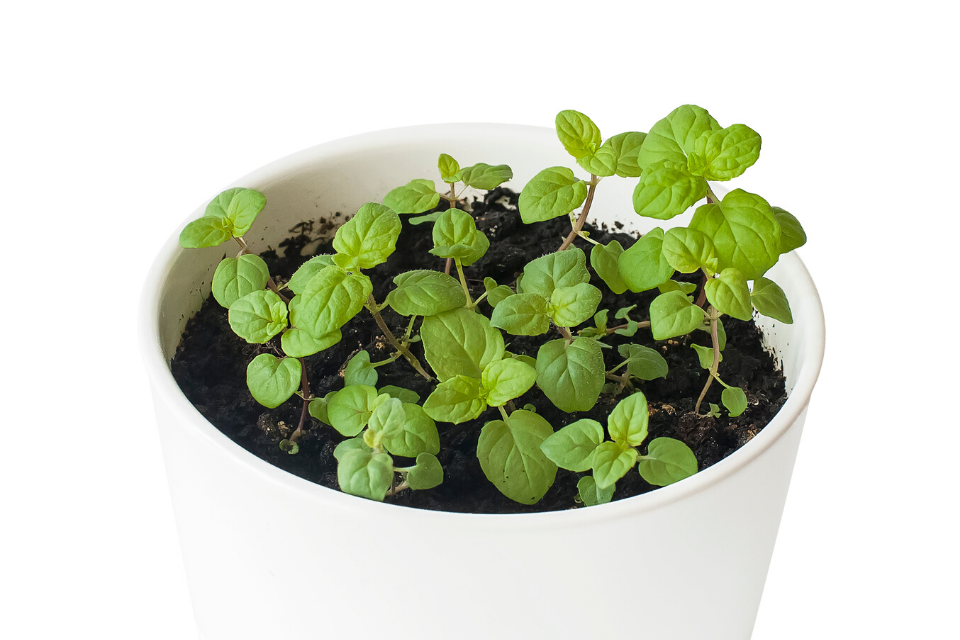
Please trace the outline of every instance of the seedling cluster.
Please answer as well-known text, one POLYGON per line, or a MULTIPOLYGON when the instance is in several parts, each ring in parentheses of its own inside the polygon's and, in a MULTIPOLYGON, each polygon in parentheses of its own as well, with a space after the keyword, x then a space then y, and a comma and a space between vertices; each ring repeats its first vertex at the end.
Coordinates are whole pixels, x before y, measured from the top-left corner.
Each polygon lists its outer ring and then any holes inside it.
MULTIPOLYGON (((513 178, 509 166, 478 164, 463 168, 449 155, 441 153, 437 165, 444 188, 439 192, 433 180, 419 178, 386 194, 382 203, 368 203, 336 231, 332 253, 305 261, 288 282, 277 284, 263 259, 251 253, 243 237, 267 202, 262 193, 240 188, 224 191, 208 205, 204 216, 186 226, 179 239, 184 248, 212 247, 234 239, 240 252, 218 264, 212 284, 214 298, 227 309, 230 327, 248 343, 264 344, 278 337, 284 357, 262 352, 249 363, 246 380, 251 394, 260 404, 273 409, 298 394, 302 401, 301 422, 280 448, 294 455, 311 416, 347 437, 335 450, 341 490, 378 501, 401 490, 427 490, 443 482, 437 422, 458 424, 479 418, 489 407, 497 407, 502 419, 485 422, 476 453, 485 476, 508 498, 527 505, 538 502, 553 484, 558 467, 586 474, 578 484, 580 502, 590 506, 610 501, 617 482, 634 467, 649 484, 665 486, 698 472, 695 454, 680 440, 659 437, 648 442, 648 408, 642 382, 668 376, 668 364, 656 349, 637 343, 621 344, 619 365, 605 371, 604 340, 613 333, 630 338, 649 330, 654 340, 666 340, 700 330, 710 334, 712 347, 692 346, 709 375, 694 407, 697 414, 714 379, 723 386, 722 403, 731 417, 747 409, 746 393, 720 379, 725 315, 749 321, 754 310, 785 323, 793 322, 788 301, 779 286, 764 276, 780 257, 807 240, 796 218, 757 195, 736 188, 720 199, 709 184, 741 176, 759 157, 761 137, 743 124, 722 128, 704 108, 680 106, 645 133, 629 131, 603 140, 597 126, 581 112, 563 111, 556 118, 557 137, 590 179, 579 178, 570 167, 547 167, 526 184, 519 197, 519 215, 529 224, 569 215, 572 229, 554 253, 532 259, 511 284, 484 278, 485 293, 473 300, 464 271, 486 254, 490 242, 469 213, 457 207, 467 189, 490 190, 513 178), (583 230, 599 183, 611 177, 639 179, 632 198, 636 214, 667 221, 705 198, 686 227, 654 228, 626 250, 616 241, 600 245, 583 230), (374 318, 393 354, 376 363, 365 350, 354 355, 344 367, 344 388, 319 397, 312 394, 304 359, 341 341, 341 327, 365 309, 374 318), (412 224, 431 224, 437 269, 402 272, 384 301, 374 299, 371 275, 394 252, 402 227, 400 215, 413 215, 412 224), (604 425, 587 418, 553 426, 529 404, 518 410, 513 402, 535 385, 563 413, 591 410, 602 394, 623 395, 604 425), (603 293, 589 282, 588 256, 572 243, 579 236, 592 244, 589 264, 614 294, 659 289, 646 315, 634 308, 598 309, 603 293), (378 368, 401 360, 435 386, 425 400, 409 389, 378 385, 378 368), (545 336, 535 357, 509 352, 503 336, 545 336), (396 336, 380 316, 386 306, 409 320, 403 335, 396 336), (672 280, 677 273, 702 273, 702 286, 672 280), (422 341, 426 367, 409 347, 422 341), (408 467, 395 466, 394 456, 416 461, 408 467), (431 213, 444 198, 451 208, 431 213)), ((720 415, 720 406, 709 404, 709 415, 720 415)))

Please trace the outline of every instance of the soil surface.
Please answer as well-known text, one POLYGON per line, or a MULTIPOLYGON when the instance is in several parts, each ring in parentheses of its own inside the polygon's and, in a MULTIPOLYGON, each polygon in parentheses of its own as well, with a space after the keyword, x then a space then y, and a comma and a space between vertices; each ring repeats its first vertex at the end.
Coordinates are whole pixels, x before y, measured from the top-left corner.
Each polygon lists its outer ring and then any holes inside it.
MULTIPOLYGON (((233 333, 228 324, 226 311, 210 296, 188 324, 172 364, 173 375, 186 396, 211 423, 249 452, 289 472, 322 485, 338 489, 334 449, 344 438, 332 428, 309 417, 309 431, 299 440, 300 452, 290 456, 277 445, 296 428, 303 403, 297 395, 272 411, 258 404, 247 391, 245 380, 246 365, 261 352, 280 354, 279 336, 266 345, 248 344, 233 333)), ((646 396, 651 410, 648 441, 664 435, 682 440, 695 452, 701 470, 723 459, 755 436, 775 415, 786 399, 784 380, 771 355, 763 349, 755 323, 723 317, 728 339, 720 371, 725 382, 744 388, 750 405, 742 415, 731 419, 722 407, 719 419, 691 413, 707 376, 690 344, 710 345, 710 336, 702 330, 676 340, 654 341, 648 329, 640 329, 632 339, 613 334, 603 341, 615 348, 604 350, 608 371, 622 361, 616 346, 633 341, 659 350, 670 366, 668 377, 636 384, 646 396)), ((500 418, 497 408, 489 408, 479 419, 458 425, 438 422, 444 480, 440 487, 425 491, 403 491, 386 501, 415 508, 478 513, 508 513, 570 509, 578 506, 576 485, 582 474, 559 469, 554 485, 537 505, 525 506, 507 499, 485 478, 475 454, 479 435, 484 422, 500 418)), ((524 226, 517 211, 517 193, 499 187, 466 206, 490 241, 488 254, 465 270, 474 299, 483 293, 484 275, 511 286, 527 261, 556 250, 571 227, 566 217, 524 226)), ((386 359, 391 353, 369 312, 364 310, 342 328, 343 340, 332 347, 306 359, 312 391, 318 397, 343 387, 342 368, 352 355, 365 348, 374 362, 386 359)), ((396 274, 413 269, 443 269, 444 261, 427 252, 432 246, 432 224, 410 225, 410 216, 403 216, 403 230, 394 253, 386 263, 370 271, 376 300, 382 303, 396 274)), ((275 279, 284 283, 305 260, 318 253, 333 253, 329 240, 316 240, 317 233, 330 227, 331 220, 321 219, 295 226, 291 238, 261 253, 275 279)), ((587 416, 605 425, 607 416, 618 400, 605 394, 591 411, 568 414, 558 410, 536 386, 515 402, 518 408, 530 402, 557 429, 587 416)), ((592 283, 605 294, 599 308, 610 310, 610 326, 621 323, 613 318, 616 309, 635 304, 634 320, 646 320, 649 305, 658 292, 613 294, 591 268, 592 283)), ((401 359, 379 368, 379 386, 394 385, 416 391, 424 402, 432 386, 401 359)), ((625 499, 654 489, 633 468, 617 485, 613 500, 625 499)), ((560 337, 553 329, 550 334, 533 338, 504 335, 510 352, 535 356, 540 343, 560 337)), ((626 248, 637 239, 616 229, 599 229, 585 225, 592 238, 603 243, 616 239, 626 248)), ((395 334, 402 335, 408 322, 388 308, 382 315, 395 334)), ((714 382, 704 402, 720 404, 721 386, 714 382)), ((674 279, 700 283, 698 276, 677 274, 674 279)), ((415 343, 411 348, 426 366, 421 344, 415 343)), ((590 244, 578 238, 576 244, 589 255, 590 244)), ((396 466, 409 466, 412 461, 395 456, 396 466)), ((482 302, 479 310, 489 316, 490 307, 482 302)))

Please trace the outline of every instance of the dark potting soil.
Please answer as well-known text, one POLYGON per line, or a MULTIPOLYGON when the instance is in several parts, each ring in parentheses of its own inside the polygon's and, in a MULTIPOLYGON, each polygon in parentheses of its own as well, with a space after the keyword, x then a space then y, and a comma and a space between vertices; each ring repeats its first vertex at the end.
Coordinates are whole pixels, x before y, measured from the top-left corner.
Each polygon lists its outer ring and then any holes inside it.
MULTIPOLYGON (((309 430, 299 441, 299 453, 290 456, 279 448, 279 441, 296 429, 303 401, 296 395, 273 411, 258 404, 245 388, 246 365, 260 352, 282 355, 278 336, 266 345, 248 344, 230 330, 226 311, 210 296, 187 325, 172 365, 173 375, 186 396, 211 423, 249 452, 293 474, 338 490, 334 447, 344 439, 335 429, 309 417, 309 430)), ((647 399, 651 411, 648 441, 663 436, 680 439, 692 448, 703 471, 745 444, 771 420, 786 400, 784 380, 771 355, 763 349, 759 332, 754 323, 723 317, 728 339, 720 371, 725 382, 744 388, 749 402, 747 410, 737 418, 698 416, 691 412, 707 376, 690 344, 710 345, 709 335, 701 331, 674 340, 654 341, 648 329, 640 329, 632 339, 613 334, 604 340, 614 348, 604 350, 607 370, 622 362, 616 346, 633 341, 659 350, 670 366, 667 378, 636 383, 647 399)), ((554 485, 537 505, 525 506, 507 499, 484 476, 475 453, 482 424, 501 417, 497 408, 490 408, 476 420, 457 425, 438 423, 444 480, 435 490, 403 491, 386 501, 415 508, 480 513, 510 513, 569 509, 578 506, 576 484, 582 474, 559 469, 554 485)), ((465 270, 474 299, 483 293, 483 276, 512 286, 526 262, 557 249, 570 228, 566 217, 524 226, 517 211, 517 193, 499 187, 469 204, 478 226, 490 239, 488 254, 465 270)), ((364 310, 342 328, 342 342, 305 360, 313 393, 318 396, 343 388, 342 367, 358 350, 367 349, 373 362, 386 359, 391 353, 371 315, 364 310)), ((398 273, 414 269, 443 269, 444 261, 427 252, 432 246, 432 224, 410 225, 410 216, 403 216, 403 229, 395 252, 386 263, 370 271, 376 299, 382 303, 398 273)), ((315 240, 321 232, 331 230, 331 220, 321 218, 291 228, 292 237, 261 254, 274 277, 284 283, 309 256, 333 252, 329 240, 315 240)), ((586 416, 605 425, 607 416, 619 399, 604 394, 591 411, 568 414, 558 410, 536 386, 515 402, 518 408, 530 402, 555 430, 586 416)), ((592 283, 604 293, 599 309, 609 309, 610 327, 621 322, 612 318, 618 308, 636 304, 632 318, 642 321, 657 291, 616 296, 591 269, 592 283)), ((379 386, 394 385, 416 391, 424 401, 433 387, 401 359, 378 368, 379 386)), ((654 489, 633 470, 617 483, 613 500, 625 499, 654 489)), ((560 334, 530 338, 504 335, 510 352, 535 356, 540 344, 560 334)), ((617 230, 585 225, 592 238, 604 244, 617 239, 626 249, 637 238, 617 230)), ((382 315, 396 336, 404 333, 408 321, 387 308, 382 315)), ((700 412, 705 413, 708 402, 720 405, 721 385, 713 383, 700 412)), ((414 343, 411 350, 426 364, 420 343, 414 343)), ((590 244, 578 238, 576 244, 589 255, 590 244)), ((397 466, 409 466, 413 461, 395 457, 397 466)), ((674 277, 700 284, 696 275, 674 277)), ((482 302, 481 310, 488 316, 491 308, 482 302)))

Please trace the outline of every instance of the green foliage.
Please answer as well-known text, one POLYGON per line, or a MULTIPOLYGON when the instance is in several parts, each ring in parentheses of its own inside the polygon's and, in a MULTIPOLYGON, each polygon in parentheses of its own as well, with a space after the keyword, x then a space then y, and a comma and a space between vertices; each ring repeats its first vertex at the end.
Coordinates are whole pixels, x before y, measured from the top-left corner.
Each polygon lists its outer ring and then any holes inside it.
POLYGON ((604 383, 605 375, 603 357, 600 344, 592 338, 579 337, 571 342, 564 340, 555 340, 545 343, 538 351, 536 365, 537 376, 536 383, 552 403, 564 412, 585 411, 591 409, 597 401, 604 383))
POLYGON ((748 405, 747 399, 744 391, 738 387, 726 387, 721 394, 721 400, 723 404, 728 410, 731 417, 736 417, 742 414, 746 409, 748 405))
MULTIPOLYGON (((706 347, 698 344, 690 344, 691 348, 697 353, 699 361, 701 367, 708 370, 712 368, 714 357, 714 349, 710 347, 706 347)), ((722 361, 723 357, 721 353, 720 357, 720 361, 722 361)))
POLYGON ((259 290, 248 294, 237 300, 230 306, 228 314, 228 321, 234 332, 249 343, 265 343, 287 327, 287 306, 279 296, 270 290, 259 290))
POLYGON ((345 493, 378 501, 383 501, 393 482, 394 474, 393 460, 390 455, 370 449, 353 448, 343 452, 338 459, 337 477, 341 490, 345 493))
POLYGON ((321 270, 309 280, 301 295, 301 301, 297 309, 297 326, 314 336, 324 336, 340 328, 358 313, 372 292, 372 284, 369 278, 363 274, 349 273, 335 265, 321 270))
POLYGON ((250 254, 245 254, 235 258, 224 258, 219 264, 214 274, 212 285, 212 293, 217 302, 228 309, 236 301, 248 294, 265 288, 270 277, 268 267, 261 257, 250 254))
POLYGON ((614 240, 606 245, 597 244, 592 247, 590 258, 591 265, 599 276, 615 294, 622 294, 626 291, 627 286, 622 277, 619 268, 619 259, 624 250, 618 241, 614 240))
POLYGON ((781 231, 780 240, 780 250, 781 254, 790 252, 804 245, 807 239, 804 231, 798 220, 790 213, 779 207, 771 207, 774 216, 780 226, 781 231))
POLYGON ((793 324, 793 319, 788 300, 780 287, 772 281, 761 276, 754 281, 753 290, 750 294, 751 303, 761 314, 775 319, 787 324, 793 324))
POLYGON ((444 476, 442 468, 439 462, 435 456, 429 453, 421 453, 416 458, 416 463, 414 467, 407 472, 406 480, 412 490, 424 490, 434 488, 442 483, 444 476))
POLYGON ((665 486, 693 475, 698 471, 698 463, 694 454, 687 445, 676 439, 662 437, 653 439, 648 446, 648 452, 645 456, 641 456, 638 468, 641 477, 649 483, 658 486, 665 486))
POLYGON ((705 179, 725 181, 737 177, 756 162, 759 156, 761 145, 761 137, 754 131, 743 124, 735 124, 724 129, 700 136, 696 139, 694 153, 706 164, 700 173, 705 179))
POLYGON ((343 435, 349 437, 353 437, 359 434, 367 424, 374 409, 374 404, 378 396, 376 389, 371 386, 363 385, 352 385, 337 392, 327 403, 327 414, 330 425, 343 435))
POLYGON ((550 303, 542 296, 535 293, 523 293, 510 296, 500 302, 494 310, 490 321, 492 326, 503 330, 512 335, 525 336, 534 336, 546 333, 550 327, 550 303))
POLYGON ((438 159, 438 169, 440 173, 442 181, 446 183, 455 183, 460 181, 462 174, 458 161, 448 154, 441 153, 438 159))
POLYGON ((512 179, 513 175, 511 168, 506 165, 496 165, 492 166, 484 163, 479 163, 462 169, 460 178, 465 185, 474 188, 484 190, 491 190, 512 179))
POLYGON ((601 135, 598 128, 588 116, 573 110, 565 110, 557 114, 555 122, 558 138, 568 153, 577 159, 596 153, 600 146, 601 140, 601 135))
POLYGON ((709 279, 705 286, 706 299, 720 312, 748 322, 752 317, 751 295, 745 279, 740 271, 734 268, 727 268, 719 273, 718 277, 709 279))
POLYGON ((562 468, 577 472, 582 472, 590 470, 593 464, 593 453, 604 439, 604 431, 601 424, 591 419, 581 419, 562 428, 551 435, 542 443, 541 449, 548 458, 562 468))
POLYGON ((523 276, 523 293, 536 293, 549 300, 555 289, 561 287, 572 287, 582 283, 588 283, 591 278, 586 267, 586 256, 583 251, 578 248, 571 248, 566 251, 552 253, 531 261, 524 267, 523 276))
POLYGON ((368 203, 363 205, 350 220, 338 228, 332 244, 335 251, 334 262, 339 266, 347 270, 354 270, 358 267, 368 269, 383 263, 393 253, 402 225, 398 215, 388 207, 374 203, 368 203))
POLYGON ((667 230, 664 235, 662 247, 663 256, 671 267, 682 273, 693 273, 699 270, 711 274, 717 271, 718 261, 716 250, 710 238, 697 230, 680 227, 667 230))
POLYGON ((208 204, 203 217, 188 224, 182 232, 179 239, 180 245, 186 248, 198 248, 216 246, 234 237, 241 237, 247 232, 266 203, 265 195, 255 190, 240 188, 233 188, 222 192, 208 204))
MULTIPOLYGON (((396 429, 384 434, 382 445, 392 454, 405 457, 417 457, 422 454, 437 455, 440 450, 439 434, 434 420, 428 416, 424 409, 419 405, 392 398, 395 402, 401 402, 403 418, 396 429)), ((371 417, 371 428, 373 427, 371 417)))
POLYGON ((695 151, 696 140, 702 135, 718 131, 722 128, 706 110, 694 105, 684 105, 674 110, 667 116, 653 125, 643 142, 638 155, 638 164, 644 172, 657 163, 666 161, 676 163, 685 167, 687 163, 687 156, 695 151))
POLYGON ((702 309, 691 302, 687 295, 680 291, 670 291, 660 295, 651 303, 650 310, 651 327, 654 339, 663 340, 687 334, 700 326, 704 320, 704 313, 702 309))
POLYGON ((639 239, 636 243, 621 254, 618 259, 618 265, 622 279, 629 289, 634 292, 643 292, 657 287, 670 279, 674 272, 674 268, 667 259, 663 251, 664 231, 657 226, 639 239))
POLYGON ((641 179, 634 192, 633 199, 634 210, 641 216, 667 220, 679 215, 706 195, 707 183, 702 177, 689 175, 684 166, 665 160, 644 168, 641 179))
POLYGON ((259 355, 250 362, 247 368, 246 377, 247 385, 255 400, 262 405, 272 409, 280 405, 292 396, 300 385, 301 379, 301 365, 295 358, 277 358, 273 355, 264 353, 259 355))
POLYGON ((505 349, 502 334, 490 325, 490 321, 484 316, 468 309, 463 308, 425 318, 420 331, 427 361, 441 381, 460 375, 479 379, 483 370, 490 362, 502 359, 505 349))
POLYGON ((470 265, 485 254, 489 246, 489 241, 485 234, 477 230, 473 217, 468 213, 459 209, 449 209, 441 213, 434 226, 433 231, 434 248, 429 251, 442 258, 455 258, 460 260, 464 266, 470 265))
POLYGON ((431 316, 464 307, 467 301, 460 283, 454 278, 442 272, 430 270, 416 270, 402 273, 394 278, 395 289, 387 295, 386 302, 397 313, 404 316, 431 316))
POLYGON ((492 361, 483 368, 479 379, 461 375, 456 376, 440 383, 424 404, 424 409, 432 419, 447 422, 460 423, 477 418, 489 406, 501 406, 513 399, 521 396, 532 387, 536 379, 536 372, 530 365, 515 359, 505 359, 492 361))
POLYGON ((371 359, 369 353, 365 350, 361 350, 348 361, 344 371, 344 382, 346 386, 359 385, 363 385, 375 387, 378 381, 378 374, 375 367, 371 366, 371 359))
POLYGON ((572 170, 565 167, 551 167, 540 172, 523 187, 519 199, 518 206, 522 220, 527 224, 544 221, 570 213, 582 205, 587 195, 587 184, 582 180, 576 178, 572 170))
POLYGON ((713 241, 718 257, 718 271, 732 267, 738 269, 747 280, 753 280, 763 275, 777 260, 780 254, 780 226, 767 202, 759 196, 737 189, 727 194, 720 203, 706 204, 698 207, 690 224, 690 228, 701 231, 713 241))
POLYGON ((179 243, 183 248, 200 248, 217 246, 230 239, 233 235, 234 229, 230 221, 224 218, 214 218, 205 216, 189 223, 180 234, 179 243))
POLYGON ((484 277, 484 285, 487 295, 486 299, 490 306, 495 308, 498 304, 508 297, 514 295, 514 291, 505 285, 498 285, 493 278, 484 277))
MULTIPOLYGON (((339 342, 342 338, 341 330, 337 329, 316 339, 305 331, 294 326, 284 331, 281 337, 281 348, 287 356, 298 358, 312 355, 328 348, 339 342)), ((295 314, 291 313, 291 319, 295 314)))
POLYGON ((592 174, 599 176, 639 177, 642 173, 637 163, 637 156, 646 134, 639 132, 625 132, 608 138, 594 154, 589 154, 578 159, 578 164, 592 174))
POLYGON ((319 255, 312 258, 300 266, 288 282, 287 287, 296 294, 302 294, 308 283, 311 279, 326 267, 335 266, 334 255, 319 255))
POLYGON ((594 506, 610 502, 614 493, 615 485, 611 485, 604 489, 600 488, 592 476, 584 476, 579 480, 577 485, 579 498, 585 506, 594 506))
POLYGON ((435 184, 432 180, 422 179, 415 179, 403 186, 392 190, 383 198, 383 205, 400 214, 417 214, 425 212, 437 206, 440 199, 440 194, 436 192, 435 184))
POLYGON ((667 362, 658 351, 638 344, 624 344, 619 347, 620 355, 626 358, 628 371, 631 376, 643 380, 653 380, 657 378, 665 378, 669 371, 667 362))
POLYGON ((497 420, 486 423, 480 432, 477 453, 481 468, 488 479, 507 497, 522 504, 536 504, 554 483, 557 467, 541 450, 541 444, 553 433, 553 429, 545 419, 533 412, 517 409, 504 420, 497 420))
POLYGON ((398 399, 405 403, 418 403, 420 399, 420 395, 411 390, 392 385, 388 385, 379 389, 379 394, 383 395, 385 394, 398 399))

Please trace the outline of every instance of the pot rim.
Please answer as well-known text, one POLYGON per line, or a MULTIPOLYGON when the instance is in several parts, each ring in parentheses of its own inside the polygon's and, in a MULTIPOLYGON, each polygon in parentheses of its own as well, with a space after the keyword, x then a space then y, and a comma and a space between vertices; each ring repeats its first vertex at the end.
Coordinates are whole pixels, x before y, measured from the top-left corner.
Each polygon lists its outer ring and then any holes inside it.
MULTIPOLYGON (((801 259, 794 251, 781 257, 782 266, 797 274, 805 304, 794 320, 806 333, 799 376, 784 405, 760 433, 726 458, 682 481, 636 496, 585 509, 509 514, 482 514, 426 510, 362 499, 312 482, 283 470, 249 452, 234 442, 202 416, 181 391, 162 352, 158 327, 161 318, 159 305, 163 284, 183 249, 178 245, 179 227, 166 241, 151 265, 140 299, 138 318, 138 339, 147 374, 160 400, 167 402, 177 419, 189 426, 196 443, 228 457, 237 465, 272 483, 339 512, 388 519, 391 523, 424 525, 439 520, 506 531, 516 526, 544 528, 587 526, 603 521, 628 517, 667 506, 697 494, 738 472, 775 444, 794 423, 807 406, 822 365, 825 343, 825 329, 822 305, 814 283, 801 259)), ((401 127, 360 134, 316 145, 274 161, 244 176, 227 187, 268 183, 305 164, 350 151, 402 145, 442 131, 446 138, 466 135, 485 136, 509 131, 511 138, 533 140, 554 132, 551 128, 525 125, 486 123, 452 123, 401 127)), ((185 219, 184 224, 203 214, 205 203, 185 219)))

